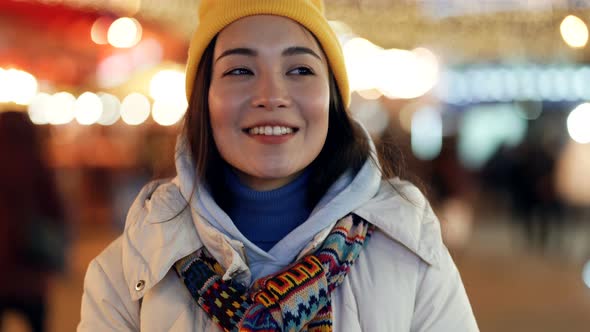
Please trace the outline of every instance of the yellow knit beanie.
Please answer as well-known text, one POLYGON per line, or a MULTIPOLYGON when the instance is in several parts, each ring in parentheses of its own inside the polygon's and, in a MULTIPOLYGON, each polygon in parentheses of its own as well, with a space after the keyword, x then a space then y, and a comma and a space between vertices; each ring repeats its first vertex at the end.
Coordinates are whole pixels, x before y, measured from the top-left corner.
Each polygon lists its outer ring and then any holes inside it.
POLYGON ((204 50, 215 36, 224 28, 233 22, 243 17, 261 14, 274 15, 290 18, 305 27, 316 37, 328 59, 329 65, 334 75, 345 106, 349 105, 350 100, 348 80, 342 50, 336 35, 329 25, 324 13, 324 5, 322 0, 202 0, 199 10, 199 23, 190 44, 186 73, 186 92, 188 100, 190 101, 197 69, 204 50))

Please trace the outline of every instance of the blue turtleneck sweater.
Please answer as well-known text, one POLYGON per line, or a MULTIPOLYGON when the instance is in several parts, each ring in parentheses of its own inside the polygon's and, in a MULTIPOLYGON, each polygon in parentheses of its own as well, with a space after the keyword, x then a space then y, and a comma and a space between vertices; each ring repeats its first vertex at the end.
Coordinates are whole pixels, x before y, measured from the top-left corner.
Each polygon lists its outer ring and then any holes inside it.
POLYGON ((227 194, 232 196, 232 205, 227 213, 240 232, 249 240, 263 250, 268 251, 285 236, 305 221, 312 211, 307 207, 307 186, 309 175, 309 171, 304 172, 292 182, 278 189, 267 191, 256 191, 242 184, 236 174, 227 168, 226 172, 227 194))

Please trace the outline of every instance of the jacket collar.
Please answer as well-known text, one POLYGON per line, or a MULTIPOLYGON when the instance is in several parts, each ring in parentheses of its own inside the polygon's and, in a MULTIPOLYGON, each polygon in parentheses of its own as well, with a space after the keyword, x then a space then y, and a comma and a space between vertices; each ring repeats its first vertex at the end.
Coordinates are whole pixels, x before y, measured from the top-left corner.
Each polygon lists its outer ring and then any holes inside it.
POLYGON ((176 186, 171 182, 164 180, 158 180, 149 183, 143 188, 130 208, 126 221, 122 242, 122 249, 123 271, 132 300, 140 299, 146 291, 150 289, 162 279, 176 261, 190 254, 202 246, 202 242, 194 228, 190 212, 176 186))
MULTIPOLYGON (((244 284, 249 284, 251 278, 243 250, 243 244, 230 238, 211 225, 188 205, 185 197, 191 197, 191 192, 185 192, 188 184, 194 183, 194 175, 185 170, 172 180, 157 180, 146 185, 141 191, 130 209, 127 217, 122 246, 123 270, 132 299, 137 300, 165 276, 176 261, 205 246, 225 269, 224 279, 236 278, 244 284)), ((353 211, 394 240, 402 244, 427 263, 434 265, 438 262, 438 253, 442 244, 439 224, 426 200, 417 188, 406 182, 396 179, 389 181, 381 181, 377 194, 367 202, 353 211)), ((307 246, 300 252, 299 257, 308 253, 321 244, 329 233, 332 227, 327 227, 317 233, 307 246)), ((370 166, 378 173, 376 165, 370 166)))
MULTIPOLYGON (((247 265, 240 250, 242 244, 227 237, 205 221, 193 222, 193 218, 201 218, 187 206, 174 181, 159 180, 150 183, 143 188, 129 211, 122 244, 123 270, 132 300, 139 299, 165 276, 176 261, 205 246, 227 271, 223 279, 228 279, 238 276, 238 281, 248 285, 250 277, 247 265), (136 287, 139 281, 143 281, 143 287, 136 287)), ((392 239, 402 244, 430 265, 438 265, 440 248, 442 244, 439 224, 424 196, 411 184, 396 179, 389 182, 383 180, 379 192, 375 197, 354 212, 375 226, 392 239)), ((305 255, 320 245, 331 229, 325 229, 317 234, 299 256, 305 255)))
POLYGON ((377 227, 380 231, 401 244, 430 265, 437 266, 440 258, 441 246, 444 246, 442 240, 439 221, 433 212, 427 200, 417 187, 406 181, 396 178, 389 180, 383 180, 376 196, 354 212, 361 217, 377 227))
POLYGON ((167 274, 175 262, 204 246, 208 249, 213 256, 222 266, 226 272, 223 278, 228 279, 240 274, 239 280, 246 284, 250 278, 249 271, 243 257, 239 250, 241 243, 231 239, 217 230, 188 206, 177 185, 178 179, 171 180, 159 180, 151 182, 142 189, 129 211, 122 241, 122 249, 123 271, 132 300, 138 300, 167 274))

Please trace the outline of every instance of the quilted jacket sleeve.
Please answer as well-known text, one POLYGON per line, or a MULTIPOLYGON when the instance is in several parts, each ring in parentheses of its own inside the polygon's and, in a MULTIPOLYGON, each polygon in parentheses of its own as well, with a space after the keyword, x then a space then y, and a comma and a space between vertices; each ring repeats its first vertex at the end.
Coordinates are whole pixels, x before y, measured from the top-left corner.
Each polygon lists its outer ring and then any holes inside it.
POLYGON ((114 242, 100 255, 90 263, 85 278, 81 309, 81 320, 77 328, 77 332, 88 331, 139 331, 139 305, 138 301, 132 301, 123 274, 121 256, 120 238, 114 242))

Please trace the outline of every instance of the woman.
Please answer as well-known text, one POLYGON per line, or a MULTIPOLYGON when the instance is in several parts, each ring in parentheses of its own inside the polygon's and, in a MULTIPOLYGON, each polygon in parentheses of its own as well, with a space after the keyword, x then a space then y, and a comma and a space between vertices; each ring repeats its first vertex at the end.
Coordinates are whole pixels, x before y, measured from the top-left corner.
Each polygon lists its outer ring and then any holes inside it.
POLYGON ((177 176, 170 181, 159 181, 146 185, 129 212, 124 233, 91 263, 86 277, 79 331, 220 331, 290 330, 295 331, 478 331, 460 276, 441 240, 439 225, 427 202, 416 188, 395 178, 379 167, 370 138, 348 115, 349 90, 342 53, 337 39, 323 15, 323 4, 317 0, 278 1, 274 0, 202 0, 199 26, 191 43, 187 71, 187 94, 190 101, 183 134, 179 138, 176 157, 177 176))

